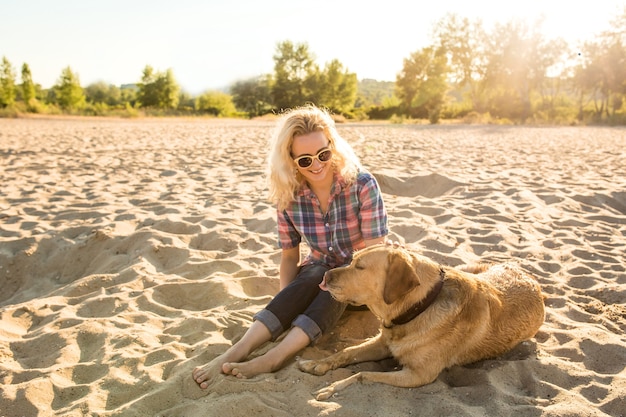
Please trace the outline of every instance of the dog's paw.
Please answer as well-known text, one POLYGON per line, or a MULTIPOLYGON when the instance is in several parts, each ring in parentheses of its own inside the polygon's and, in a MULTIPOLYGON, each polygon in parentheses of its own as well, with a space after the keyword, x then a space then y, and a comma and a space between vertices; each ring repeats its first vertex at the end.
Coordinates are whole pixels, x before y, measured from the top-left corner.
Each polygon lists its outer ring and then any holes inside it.
POLYGON ((319 376, 323 375, 331 369, 329 365, 323 362, 315 360, 300 360, 298 363, 298 368, 302 371, 311 374, 319 376))
POLYGON ((333 396, 340 391, 353 384, 363 380, 364 373, 359 372, 347 378, 333 382, 333 383, 313 393, 318 401, 323 401, 328 399, 333 396))
POLYGON ((317 401, 323 401, 327 400, 335 394, 335 390, 333 385, 329 385, 329 386, 323 388, 315 392, 314 393, 315 396, 317 401))

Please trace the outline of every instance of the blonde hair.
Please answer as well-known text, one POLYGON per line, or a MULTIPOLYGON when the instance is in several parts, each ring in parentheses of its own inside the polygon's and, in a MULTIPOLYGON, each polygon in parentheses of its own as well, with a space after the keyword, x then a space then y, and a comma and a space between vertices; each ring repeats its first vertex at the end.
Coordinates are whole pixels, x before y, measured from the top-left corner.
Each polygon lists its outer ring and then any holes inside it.
POLYGON ((349 144, 337 132, 334 121, 327 111, 312 105, 308 105, 286 111, 282 116, 270 141, 267 169, 267 177, 269 192, 269 200, 276 205, 279 210, 283 210, 294 200, 303 180, 296 168, 291 153, 291 148, 295 137, 306 135, 315 132, 323 132, 329 142, 329 147, 333 152, 332 166, 344 179, 349 184, 355 180, 358 173, 362 168, 358 158, 349 144))

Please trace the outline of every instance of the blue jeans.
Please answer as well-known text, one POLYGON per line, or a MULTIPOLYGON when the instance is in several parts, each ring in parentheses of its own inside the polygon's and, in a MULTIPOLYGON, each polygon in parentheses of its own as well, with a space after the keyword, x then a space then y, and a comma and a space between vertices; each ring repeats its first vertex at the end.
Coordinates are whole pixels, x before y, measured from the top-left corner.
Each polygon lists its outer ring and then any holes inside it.
POLYGON ((346 304, 334 300, 328 291, 322 291, 319 287, 324 275, 330 268, 326 265, 310 264, 302 267, 294 280, 274 297, 266 307, 255 315, 254 319, 263 323, 268 329, 272 336, 272 341, 276 340, 282 333, 294 326, 301 328, 313 343, 323 334, 334 326, 346 308, 346 304))

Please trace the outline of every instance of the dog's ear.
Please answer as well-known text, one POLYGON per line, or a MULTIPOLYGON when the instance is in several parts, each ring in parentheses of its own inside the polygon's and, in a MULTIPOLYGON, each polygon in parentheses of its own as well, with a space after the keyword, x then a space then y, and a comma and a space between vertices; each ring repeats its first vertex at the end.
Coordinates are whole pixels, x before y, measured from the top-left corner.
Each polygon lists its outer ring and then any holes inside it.
POLYGON ((393 251, 388 256, 388 269, 383 294, 383 299, 385 303, 390 304, 394 302, 414 288, 420 285, 420 281, 418 276, 414 270, 409 255, 400 251, 393 251))

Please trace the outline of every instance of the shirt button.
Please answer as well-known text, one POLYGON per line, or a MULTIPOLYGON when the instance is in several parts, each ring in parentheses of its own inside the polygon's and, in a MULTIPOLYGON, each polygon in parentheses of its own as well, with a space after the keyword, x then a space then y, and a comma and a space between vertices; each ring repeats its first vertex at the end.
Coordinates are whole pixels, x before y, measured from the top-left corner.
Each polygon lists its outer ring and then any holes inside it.
POLYGON ((329 247, 328 250, 332 252, 333 251, 333 247, 329 247))
POLYGON ((331 226, 329 225, 331 224, 327 223, 324 225, 328 228, 331 226))

